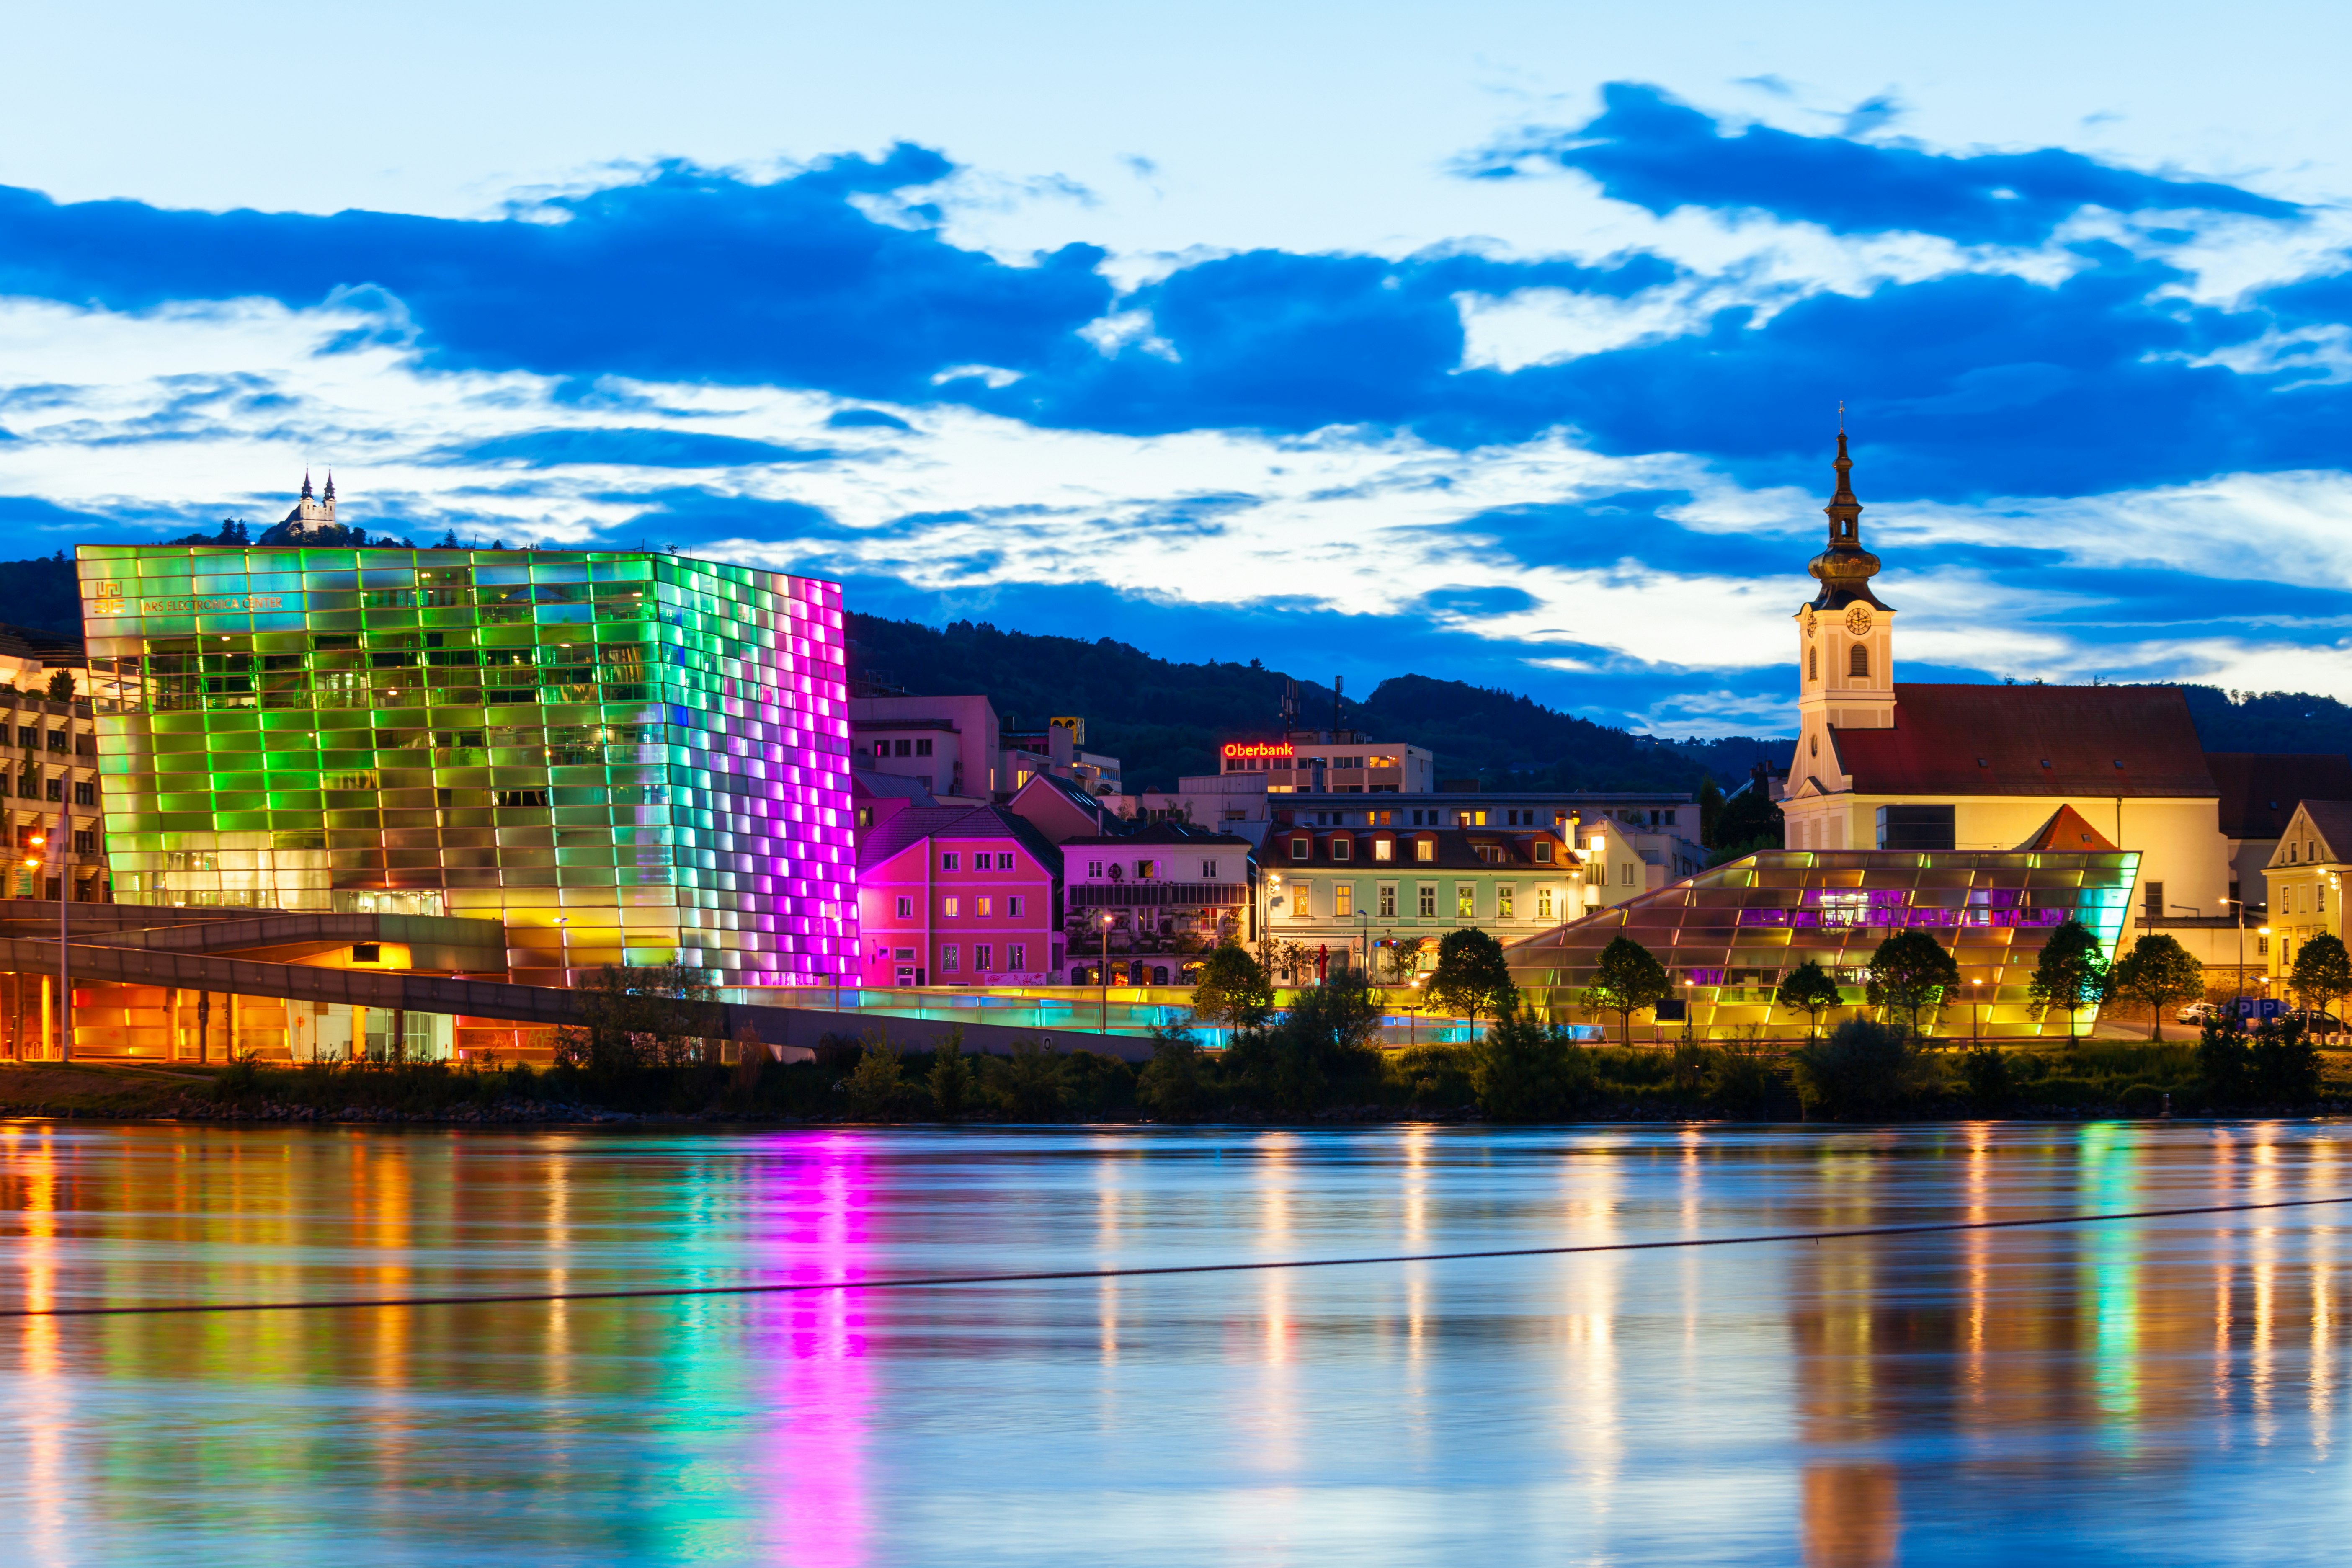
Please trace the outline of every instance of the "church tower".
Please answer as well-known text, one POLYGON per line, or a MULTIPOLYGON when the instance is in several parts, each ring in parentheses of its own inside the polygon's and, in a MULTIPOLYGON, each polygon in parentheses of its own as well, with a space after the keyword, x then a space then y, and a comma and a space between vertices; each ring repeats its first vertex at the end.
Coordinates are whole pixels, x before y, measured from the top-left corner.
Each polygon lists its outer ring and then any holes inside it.
POLYGON ((1809 571, 1821 585, 1816 596, 1797 612, 1801 731, 1790 773, 1792 792, 1810 775, 1829 792, 1847 787, 1835 747, 1836 730, 1885 730, 1895 726, 1891 624, 1895 612, 1874 595, 1869 583, 1882 563, 1858 542, 1858 515, 1863 509, 1852 489, 1846 436, 1842 427, 1837 437, 1836 489, 1824 511, 1829 520, 1828 547, 1810 563, 1809 571))

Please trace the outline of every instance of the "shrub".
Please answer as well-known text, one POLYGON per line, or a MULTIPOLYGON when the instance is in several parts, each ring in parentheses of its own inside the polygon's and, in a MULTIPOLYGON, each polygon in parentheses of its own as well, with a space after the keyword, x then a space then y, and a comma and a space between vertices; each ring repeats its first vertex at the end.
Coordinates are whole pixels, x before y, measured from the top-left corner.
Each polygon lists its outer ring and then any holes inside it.
POLYGON ((2320 1056, 2299 1020, 2268 1020, 2256 1031, 2249 1051, 2251 1088, 2255 1098, 2266 1104, 2298 1104, 2316 1098, 2320 1081, 2320 1056))
POLYGON ((844 1084, 851 1115, 859 1121, 879 1121, 893 1114, 903 1083, 900 1050, 877 1031, 866 1037, 859 1060, 844 1084))
POLYGON ((969 1100, 972 1079, 971 1064, 962 1057, 961 1029, 955 1029, 936 1050, 929 1077, 929 1086, 935 1111, 943 1121, 953 1121, 961 1119, 969 1100))
POLYGON ((1065 1112, 1083 1121, 1103 1121, 1131 1107, 1136 1081, 1135 1069, 1118 1057, 1079 1049, 1064 1059, 1062 1076, 1062 1100, 1065 1112))
POLYGON ((1136 1091, 1139 1101, 1158 1119, 1168 1121, 1186 1121, 1195 1114, 1204 1094, 1204 1057, 1197 1039, 1189 1030, 1180 1026, 1171 1028, 1152 1028, 1153 1056, 1140 1073, 1136 1091))
POLYGON ((985 1058, 985 1084, 992 1098, 1013 1120, 1028 1121, 1056 1121, 1065 1111, 1065 1060, 1055 1049, 1033 1037, 1015 1041, 1007 1058, 985 1058))
POLYGON ((2206 1094, 2216 1103, 2230 1104, 2243 1099, 2250 1089, 2251 1052, 2245 1035, 2230 1022, 2208 1017, 2204 1022, 2197 1049, 2198 1078, 2206 1094))
POLYGON ((1983 1117, 1995 1114, 2008 1105, 2016 1090, 2018 1075, 2014 1072, 2011 1056, 1995 1046, 1981 1046, 1967 1051, 1959 1058, 1958 1069, 1964 1092, 1972 1110, 1983 1117))
POLYGON ((1811 1042, 1794 1054, 1794 1066, 1801 1097, 1808 1109, 1819 1108, 1833 1117, 1885 1115, 1899 1110, 1934 1085, 1934 1068, 1905 1031, 1867 1020, 1854 1019, 1840 1024, 1825 1040, 1811 1042))
POLYGON ((1423 1045, 1389 1055, 1385 1064, 1390 1082, 1401 1091, 1409 1105, 1447 1108, 1473 1103, 1475 1098, 1473 1069, 1474 1048, 1467 1046, 1423 1045))
POLYGON ((2153 1118, 2160 1115, 2164 1108, 2168 1091, 2157 1086, 2145 1083, 2135 1083, 2126 1088, 2119 1098, 2119 1104, 2125 1114, 2137 1118, 2153 1118))
POLYGON ((1753 1043, 1725 1047, 1711 1053, 1704 1081, 1706 1097, 1716 1106, 1730 1115, 1749 1120, 1761 1120, 1772 1114, 1775 1107, 1784 1102, 1786 1083, 1772 1057, 1753 1043))
POLYGON ((1533 1121, 1557 1119, 1569 1113, 1588 1090, 1593 1077, 1591 1058, 1563 1029, 1546 1025, 1523 1009, 1516 1009, 1496 1022, 1472 1051, 1470 1077, 1478 1103, 1490 1119, 1499 1121, 1533 1121))

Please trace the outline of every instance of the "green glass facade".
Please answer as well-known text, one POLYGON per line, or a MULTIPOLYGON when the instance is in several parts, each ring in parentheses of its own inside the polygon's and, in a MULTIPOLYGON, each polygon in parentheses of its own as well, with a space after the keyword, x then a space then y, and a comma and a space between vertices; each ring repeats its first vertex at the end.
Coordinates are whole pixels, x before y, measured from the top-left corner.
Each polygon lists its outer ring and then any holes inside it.
POLYGON ((1953 952, 1962 984, 1948 1003, 1939 1032, 2014 1037, 2068 1032, 2064 1014, 2039 1016, 2028 1004, 2027 986, 2049 934, 2069 918, 2083 922, 2112 960, 2126 918, 2138 853, 1787 851, 1760 852, 1517 943, 1506 950, 1513 978, 1532 1003, 1556 1022, 1615 1024, 1615 1015, 1585 1010, 1579 994, 1592 982, 1601 950, 1621 934, 1643 945, 1664 965, 1700 1038, 1734 1038, 1754 1026, 1768 1034, 1804 1028, 1805 1018, 1776 1005, 1772 994, 1785 973, 1812 959, 1837 976, 1847 1007, 1864 1005, 1870 957, 1880 942, 1900 931, 1926 931, 1953 952))
POLYGON ((425 913, 500 919, 509 928, 509 973, 519 983, 567 984, 602 964, 684 963, 723 985, 815 984, 854 963, 856 937, 842 610, 837 584, 661 554, 543 551, 82 546, 77 553, 98 715, 103 809, 120 902, 425 913))

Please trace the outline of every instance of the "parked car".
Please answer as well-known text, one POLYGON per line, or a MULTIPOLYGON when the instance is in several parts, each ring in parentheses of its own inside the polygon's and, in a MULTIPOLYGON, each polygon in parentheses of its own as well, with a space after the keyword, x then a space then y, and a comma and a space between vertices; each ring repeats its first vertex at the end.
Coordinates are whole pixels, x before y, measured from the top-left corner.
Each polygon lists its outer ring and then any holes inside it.
POLYGON ((2344 1032, 2346 1026, 2341 1019, 2321 1009, 2298 1009, 2281 1014, 2282 1018, 2290 1018, 2301 1023, 2306 1033, 2326 1035, 2344 1032))
POLYGON ((2235 1016, 2235 1008, 2228 1004, 2219 1004, 2209 1001, 2197 1001, 2182 1007, 2176 1014, 2177 1021, 2183 1024, 2200 1025, 2208 1018, 2221 1019, 2235 1016))

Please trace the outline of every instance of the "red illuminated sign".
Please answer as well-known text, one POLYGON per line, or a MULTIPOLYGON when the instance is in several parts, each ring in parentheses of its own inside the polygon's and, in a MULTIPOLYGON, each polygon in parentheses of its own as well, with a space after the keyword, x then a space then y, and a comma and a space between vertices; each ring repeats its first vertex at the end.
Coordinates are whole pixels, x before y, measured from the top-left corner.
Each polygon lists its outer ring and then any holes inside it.
POLYGON ((1249 758, 1293 758, 1296 754, 1293 745, 1287 742, 1228 742, 1223 746, 1223 755, 1228 759, 1249 758))

